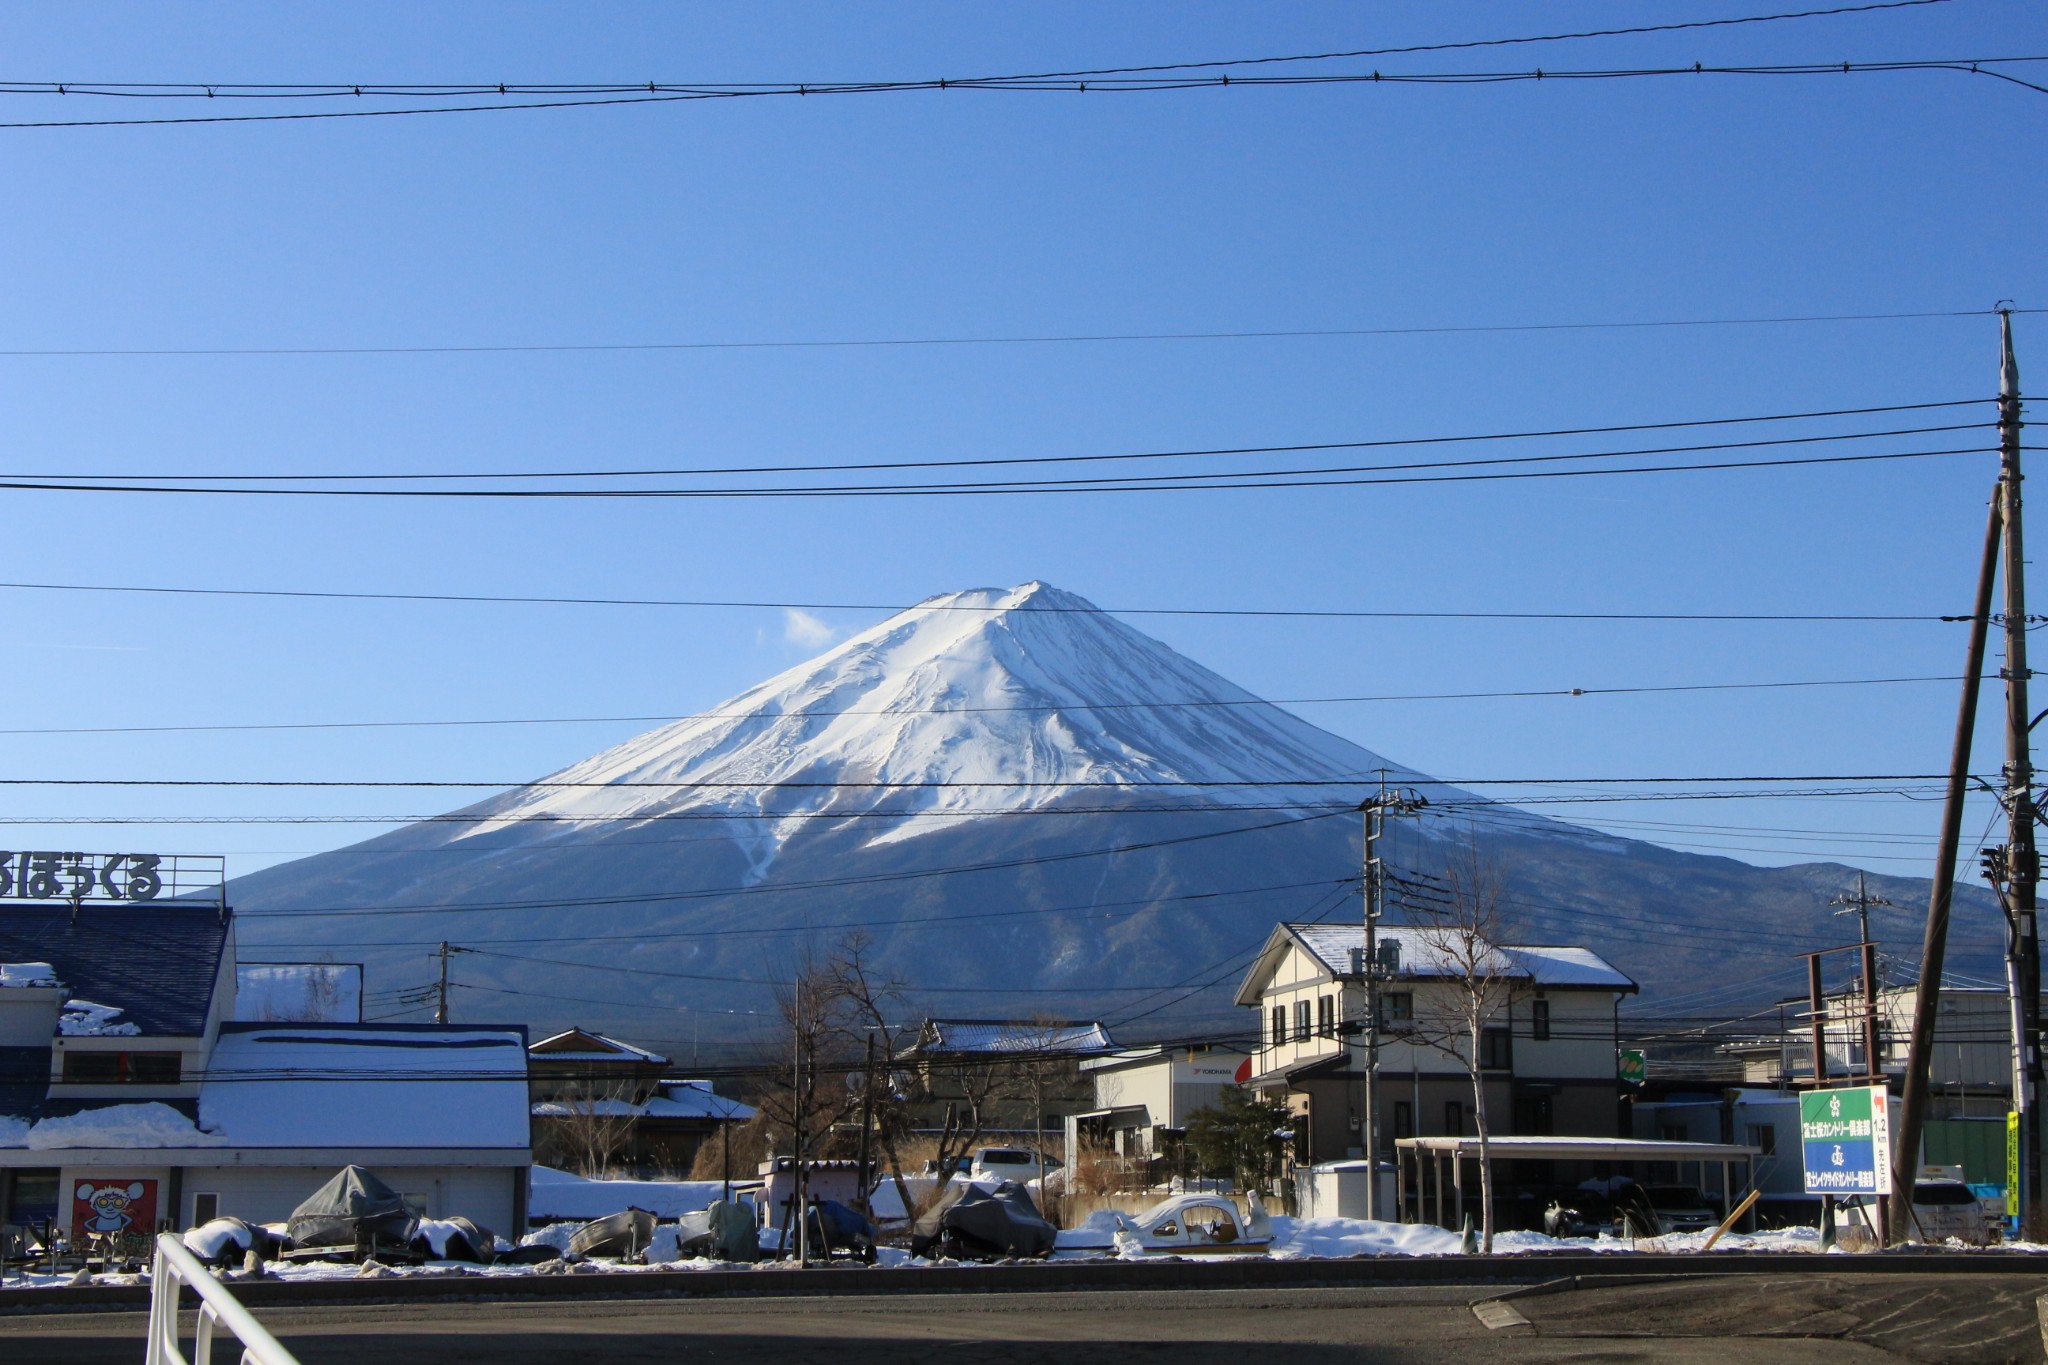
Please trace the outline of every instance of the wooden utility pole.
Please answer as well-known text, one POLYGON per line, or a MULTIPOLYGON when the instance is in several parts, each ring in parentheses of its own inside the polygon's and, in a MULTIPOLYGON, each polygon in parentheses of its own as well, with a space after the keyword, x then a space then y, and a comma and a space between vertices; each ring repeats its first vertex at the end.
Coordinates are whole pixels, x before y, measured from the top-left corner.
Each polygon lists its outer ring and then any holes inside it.
POLYGON ((2012 339, 2010 310, 2001 310, 2002 357, 2000 403, 2001 494, 2004 522, 2004 610, 2006 710, 2006 747, 2003 800, 2008 818, 2008 898, 2017 940, 2024 1035, 2024 1082, 2014 1097, 2014 1107, 2021 1115, 2021 1236, 2032 1241, 2044 1232, 2040 1184, 2040 970, 2036 916, 2039 863, 2035 840, 2026 647, 2020 441, 2021 421, 2018 374, 2012 339))
MULTIPOLYGON (((1975 598, 1973 603, 1962 688, 1925 929, 1899 1121, 1893 1149, 1894 1172, 1889 1226, 1898 1233, 1913 1226, 1912 1195, 1927 1107, 1935 1021, 1960 842, 1961 825, 1989 621, 1992 590, 1997 574, 2005 508, 2003 479, 1990 506, 1975 598)), ((2009 380, 2017 393, 2015 372, 2009 380)), ((2001 402, 2001 433, 2005 407, 2001 402)))

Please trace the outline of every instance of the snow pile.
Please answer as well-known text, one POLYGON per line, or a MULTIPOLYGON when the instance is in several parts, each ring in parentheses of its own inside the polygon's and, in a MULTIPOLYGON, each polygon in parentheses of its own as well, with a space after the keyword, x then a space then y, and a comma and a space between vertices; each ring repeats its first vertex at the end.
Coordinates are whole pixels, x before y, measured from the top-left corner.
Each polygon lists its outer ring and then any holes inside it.
POLYGON ((653 1213, 659 1218, 672 1219, 704 1209, 721 1198, 726 1186, 720 1181, 661 1181, 591 1180, 538 1164, 532 1168, 528 1215, 533 1218, 590 1221, 636 1207, 653 1213))
POLYGON ((59 1034, 66 1036, 81 1037, 104 1036, 137 1036, 142 1031, 134 1022, 116 1021, 124 1011, 122 1007, 104 1005, 80 999, 66 1001, 59 1022, 59 1034))
POLYGON ((250 1230, 237 1220, 223 1218, 210 1221, 196 1228, 186 1230, 182 1235, 183 1244, 202 1260, 212 1261, 220 1257, 230 1245, 246 1251, 250 1244, 250 1230))
POLYGON ((171 1106, 158 1102, 112 1105, 41 1120, 31 1127, 23 1145, 32 1150, 84 1148, 193 1148, 225 1145, 224 1137, 200 1130, 193 1122, 171 1106))
POLYGON ((1274 1239, 1270 1254, 1277 1259, 1329 1258, 1368 1255, 1450 1255, 1460 1251, 1460 1234, 1430 1225, 1389 1223, 1337 1217, 1302 1219, 1274 1215, 1272 1219, 1274 1239))
POLYGON ((60 984, 50 963, 43 962, 23 962, 19 963, 0 963, 0 988, 19 987, 23 988, 40 987, 55 987, 60 984))
POLYGON ((12 1147, 19 1148, 25 1146, 30 1124, 28 1120, 0 1114, 0 1148, 12 1147))
POLYGON ((582 1224, 574 1222, 556 1222, 528 1232, 520 1238, 519 1246, 549 1246, 565 1256, 568 1252, 571 1240, 582 1224))

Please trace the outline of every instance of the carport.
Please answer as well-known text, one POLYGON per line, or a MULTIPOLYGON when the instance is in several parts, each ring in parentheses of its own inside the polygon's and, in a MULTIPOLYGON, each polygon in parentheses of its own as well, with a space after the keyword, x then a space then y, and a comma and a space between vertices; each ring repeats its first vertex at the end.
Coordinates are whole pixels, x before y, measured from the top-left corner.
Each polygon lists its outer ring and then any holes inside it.
MULTIPOLYGON (((1487 1139, 1488 1155, 1495 1161, 1585 1162, 1605 1167, 1611 1178, 1615 1166, 1674 1163, 1683 1181, 1687 1164, 1696 1167, 1695 1185, 1704 1189, 1707 1168, 1719 1167, 1718 1191, 1724 1211, 1730 1210, 1753 1183, 1753 1163, 1760 1149, 1745 1145, 1608 1137, 1497 1136, 1487 1139), (1741 1166, 1739 1184, 1734 1167, 1741 1166)), ((1396 1206, 1403 1222, 1423 1222, 1422 1209, 1433 1194, 1436 1225, 1451 1228, 1464 1208, 1466 1162, 1478 1162, 1481 1141, 1475 1136, 1427 1136, 1399 1139, 1396 1143, 1396 1206), (1453 1211, 1446 1220, 1446 1193, 1453 1211)))

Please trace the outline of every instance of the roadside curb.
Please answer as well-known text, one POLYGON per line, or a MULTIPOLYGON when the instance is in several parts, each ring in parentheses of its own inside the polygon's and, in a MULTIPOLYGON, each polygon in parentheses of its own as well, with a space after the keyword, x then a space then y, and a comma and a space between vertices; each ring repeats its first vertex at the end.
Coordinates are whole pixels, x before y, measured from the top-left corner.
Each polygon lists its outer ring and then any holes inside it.
MULTIPOLYGON (((2048 1254, 1994 1251, 1956 1253, 1932 1251, 1819 1256, 1811 1253, 1536 1253, 1513 1256, 1369 1257, 1323 1260, 1148 1261, 886 1268, 851 1265, 808 1269, 720 1270, 500 1277, 446 1274, 345 1280, 230 1282, 238 1299, 252 1309, 425 1301, 525 1301, 669 1298, 798 1297, 1196 1289, 1317 1288, 1459 1284, 1516 1286, 1499 1298, 1629 1280, 1777 1274, 2036 1274, 2048 1279, 2048 1254)), ((0 1315, 94 1311, 146 1311, 148 1285, 0 1289, 0 1315)))

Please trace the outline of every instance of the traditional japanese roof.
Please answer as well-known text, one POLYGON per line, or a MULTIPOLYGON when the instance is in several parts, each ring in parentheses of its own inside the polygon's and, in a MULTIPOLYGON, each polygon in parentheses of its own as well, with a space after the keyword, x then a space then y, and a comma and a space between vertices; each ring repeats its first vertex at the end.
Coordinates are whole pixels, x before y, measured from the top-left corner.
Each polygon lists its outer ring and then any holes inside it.
MULTIPOLYGON (((1485 969, 1509 980, 1555 989, 1596 989, 1627 993, 1638 991, 1637 984, 1587 947, 1548 945, 1502 945, 1491 949, 1492 957, 1485 959, 1485 969)), ((1362 954, 1366 938, 1363 924, 1281 924, 1276 927, 1242 983, 1236 998, 1240 1005, 1256 1004, 1287 946, 1299 945, 1332 979, 1357 976, 1354 954, 1362 954)), ((1441 936, 1414 926, 1383 925, 1376 930, 1380 945, 1396 944, 1399 965, 1389 975, 1400 980, 1446 979, 1464 974, 1442 949, 1441 936)))
POLYGON ((578 1028, 572 1028, 532 1044, 529 1050, 537 1061, 598 1061, 629 1062, 665 1067, 669 1061, 666 1057, 610 1037, 578 1028))
POLYGON ((963 1053, 1012 1054, 1063 1053, 1090 1055, 1111 1052, 1117 1047, 1101 1023, 1088 1023, 999 1020, 951 1020, 927 1019, 921 1028, 919 1040, 910 1051, 923 1054, 959 1054, 963 1053))
POLYGON ((163 902, 142 906, 83 905, 75 914, 69 906, 0 906, 0 962, 47 962, 72 997, 115 1008, 145 1036, 202 1036, 229 933, 229 919, 216 907, 163 902))

